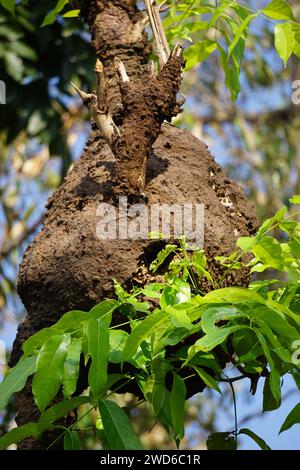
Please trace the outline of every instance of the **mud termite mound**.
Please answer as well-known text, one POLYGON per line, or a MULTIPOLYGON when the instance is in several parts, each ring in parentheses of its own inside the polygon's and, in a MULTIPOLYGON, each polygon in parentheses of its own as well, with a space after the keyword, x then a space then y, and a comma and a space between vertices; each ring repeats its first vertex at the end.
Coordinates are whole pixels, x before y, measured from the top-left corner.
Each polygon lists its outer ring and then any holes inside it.
MULTIPOLYGON (((180 53, 173 55, 157 77, 153 77, 148 62, 150 49, 144 29, 144 15, 136 7, 133 0, 84 0, 73 2, 90 28, 94 47, 109 81, 106 98, 110 113, 121 132, 110 145, 94 124, 82 157, 77 161, 62 185, 49 200, 42 229, 25 253, 19 272, 18 292, 27 310, 27 316, 19 327, 11 358, 11 366, 19 359, 23 341, 42 328, 53 324, 65 312, 74 309, 87 310, 103 299, 114 296, 113 282, 114 278, 127 287, 155 278, 148 268, 160 245, 150 240, 99 240, 96 235, 96 228, 99 221, 96 211, 102 201, 116 205, 117 195, 127 195, 133 200, 143 192, 143 201, 149 206, 155 203, 175 204, 200 203, 205 204, 205 239, 204 246, 210 270, 218 280, 223 274, 223 269, 214 261, 214 256, 228 254, 233 251, 237 237, 254 234, 257 224, 252 205, 248 202, 241 188, 227 178, 204 144, 184 130, 162 122, 170 119, 177 113, 176 96, 180 83, 182 60, 180 53), (123 63, 130 82, 123 84, 116 70, 116 57, 123 63)), ((29 382, 17 399, 17 423, 21 424, 37 419, 38 413, 32 399, 29 382)), ((248 284, 248 272, 237 271, 229 274, 223 281, 223 286, 248 284)), ((44 444, 28 438, 19 448, 43 448, 44 444)), ((196 393, 201 386, 191 383, 189 393, 196 393)), ((203 283, 202 290, 210 290, 209 283, 203 283)))

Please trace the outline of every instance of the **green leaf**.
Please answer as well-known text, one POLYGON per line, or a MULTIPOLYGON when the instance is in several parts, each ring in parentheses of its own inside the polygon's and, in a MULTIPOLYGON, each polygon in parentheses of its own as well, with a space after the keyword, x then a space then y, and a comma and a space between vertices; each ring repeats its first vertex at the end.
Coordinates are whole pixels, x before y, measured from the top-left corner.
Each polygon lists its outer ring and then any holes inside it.
POLYGON ((249 318, 249 315, 246 313, 233 306, 231 307, 220 306, 218 307, 210 307, 204 311, 201 318, 201 322, 203 331, 208 334, 210 333, 214 333, 220 330, 220 328, 217 323, 225 320, 229 321, 244 318, 249 318))
POLYGON ((42 347, 38 355, 36 363, 36 372, 33 379, 32 390, 35 401, 40 411, 43 412, 52 399, 55 397, 62 383, 64 371, 64 364, 70 342, 70 336, 65 334, 51 337, 42 347))
POLYGON ((241 89, 239 77, 240 75, 240 67, 238 63, 232 55, 230 61, 228 61, 226 52, 222 48, 219 44, 218 48, 220 53, 220 62, 223 70, 225 74, 225 83, 227 87, 230 91, 232 100, 237 100, 238 96, 241 89))
POLYGON ((282 425, 280 429, 279 434, 289 429, 294 425, 296 424, 300 424, 300 404, 299 402, 288 415, 286 419, 282 425))
POLYGON ((236 32, 233 40, 228 49, 228 58, 231 56, 232 52, 237 45, 241 38, 244 38, 247 33, 247 28, 248 28, 251 21, 259 15, 259 12, 251 14, 244 19, 242 23, 239 27, 236 32))
POLYGON ((278 270, 283 270, 285 266, 285 257, 281 246, 279 242, 275 238, 267 236, 265 236, 256 242, 252 250, 256 258, 266 267, 271 267, 278 270))
POLYGON ((254 328, 253 330, 256 334, 260 342, 265 355, 270 365, 271 370, 269 380, 270 389, 276 403, 279 403, 281 398, 281 379, 279 371, 277 370, 275 362, 272 357, 271 352, 267 343, 264 337, 258 329, 254 328))
POLYGON ((64 397, 66 398, 70 396, 75 392, 79 373, 80 357, 82 350, 82 337, 77 339, 72 339, 70 346, 67 353, 66 359, 64 365, 63 390, 64 397))
POLYGON ((187 71, 193 68, 197 65, 206 60, 217 48, 217 43, 212 40, 205 40, 195 44, 189 46, 184 53, 184 56, 187 61, 185 68, 186 72, 187 71))
POLYGON ((243 434, 248 436, 256 442, 257 444, 261 449, 262 450, 271 450, 271 449, 262 438, 252 431, 246 428, 241 428, 243 429, 240 429, 238 434, 243 434))
POLYGON ((270 378, 268 375, 265 380, 263 391, 263 411, 272 411, 278 409, 281 403, 281 396, 277 401, 274 397, 270 387, 270 378))
POLYGON ((0 409, 4 409, 7 405, 8 401, 12 394, 19 391, 23 389, 28 377, 34 373, 36 368, 36 356, 26 358, 22 358, 15 367, 13 367, 5 378, 4 382, 0 384, 0 409))
POLYGON ((131 424, 125 412, 114 402, 110 400, 99 400, 99 409, 105 434, 111 450, 142 450, 141 444, 133 429, 131 424))
POLYGON ((67 429, 64 438, 64 450, 80 450, 82 449, 81 442, 79 438, 78 433, 69 429, 67 429))
POLYGON ((11 13, 12 13, 13 17, 15 14, 15 0, 0 0, 0 3, 3 7, 4 8, 11 13))
POLYGON ((127 341, 128 337, 128 333, 122 330, 117 330, 113 329, 111 330, 110 331, 109 342, 109 346, 110 352, 109 361, 112 363, 119 363, 123 362, 123 351, 127 341))
POLYGON ((7 51, 4 56, 4 61, 7 73, 11 77, 18 82, 22 81, 24 71, 24 67, 23 62, 19 56, 15 53, 11 51, 7 51))
POLYGON ((275 46, 280 57, 284 63, 285 68, 288 60, 292 54, 295 46, 295 33, 291 24, 289 23, 284 23, 282 24, 276 24, 274 29, 275 41, 275 46))
POLYGON ((28 437, 38 437, 41 432, 41 429, 37 423, 28 423, 21 426, 14 428, 2 437, 0 439, 0 450, 5 450, 8 446, 12 444, 17 443, 28 437))
POLYGON ((231 434, 233 433, 225 432, 218 432, 210 435, 207 440, 207 449, 210 450, 236 450, 237 448, 237 443, 235 437, 231 434))
POLYGON ((54 23, 56 19, 58 14, 53 10, 48 14, 47 14, 42 23, 41 26, 42 27, 48 26, 54 23))
POLYGON ((55 22, 56 19, 58 15, 63 9, 65 5, 70 1, 68 0, 58 0, 58 1, 54 9, 45 17, 41 26, 42 27, 49 25, 55 22))
POLYGON ((130 361, 136 353, 142 341, 149 337, 151 334, 153 329, 158 327, 162 322, 169 318, 169 315, 166 311, 162 310, 148 316, 148 317, 140 322, 137 327, 133 330, 129 336, 125 347, 123 353, 123 361, 130 361))
POLYGON ((241 237, 237 239, 236 245, 244 251, 249 251, 254 245, 256 240, 255 237, 241 237))
POLYGON ((194 366, 193 366, 196 371, 205 384, 209 387, 214 389, 215 390, 219 393, 222 394, 222 393, 217 381, 209 374, 201 368, 194 366))
POLYGON ((74 18, 79 16, 80 10, 78 9, 73 9, 75 10, 71 10, 67 12, 63 15, 61 15, 65 18, 74 18))
POLYGON ((110 326, 112 313, 120 306, 120 302, 116 300, 112 299, 107 299, 94 306, 89 312, 89 314, 97 319, 102 319, 100 320, 104 322, 109 326, 110 326))
POLYGON ((30 337, 23 343, 22 348, 24 352, 24 355, 27 356, 31 355, 37 352, 38 349, 43 346, 44 343, 53 336, 55 336, 61 334, 60 330, 53 327, 47 327, 37 332, 37 333, 30 337))
POLYGON ((44 424, 48 426, 52 423, 65 416, 71 411, 86 403, 90 403, 90 398, 87 396, 79 396, 67 399, 56 404, 51 407, 41 414, 39 421, 40 424, 44 424))
POLYGON ((292 204, 298 204, 296 205, 300 204, 300 195, 294 195, 293 197, 289 199, 289 202, 292 204))
POLYGON ((186 387, 184 382, 182 378, 178 375, 174 373, 173 380, 173 384, 170 397, 171 413, 172 424, 174 432, 175 438, 181 440, 184 436, 184 412, 186 396, 186 387))
POLYGON ((262 11, 265 15, 272 19, 277 20, 295 20, 294 15, 292 9, 288 3, 282 0, 272 0, 262 11))
POLYGON ((38 57, 36 51, 25 43, 18 41, 14 41, 9 44, 9 48, 19 56, 26 59, 33 61, 36 61, 38 57))
POLYGON ((220 328, 214 332, 208 334, 196 341, 195 345, 194 345, 189 349, 188 360, 189 362, 195 354, 200 351, 208 352, 215 348, 218 345, 224 342, 227 337, 232 333, 250 327, 243 325, 237 325, 233 326, 224 328, 220 328))
POLYGON ((154 272, 158 271, 157 270, 164 262, 170 254, 175 252, 178 248, 177 245, 166 245, 166 247, 158 253, 157 257, 151 264, 149 269, 154 272))
POLYGON ((190 319, 185 310, 180 310, 175 308, 171 306, 167 306, 166 309, 166 313, 167 311, 170 315, 170 319, 173 324, 176 328, 184 328, 188 330, 192 330, 193 326, 190 319))
POLYGON ((144 296, 154 299, 159 299, 161 295, 161 290, 165 287, 164 284, 160 283, 153 283, 148 285, 146 285, 142 290, 142 294, 143 292, 144 296))
POLYGON ((89 370, 88 379, 92 394, 96 397, 102 396, 100 395, 106 393, 107 381, 107 370, 109 358, 109 330, 106 324, 101 321, 94 318, 91 318, 89 322, 87 331, 89 356, 91 356, 92 362, 89 370))
POLYGON ((57 323, 52 326, 57 329, 58 329, 62 332, 67 332, 76 331, 80 329, 82 323, 86 322, 91 318, 91 314, 90 313, 78 310, 72 310, 74 311, 70 311, 63 315, 57 323))

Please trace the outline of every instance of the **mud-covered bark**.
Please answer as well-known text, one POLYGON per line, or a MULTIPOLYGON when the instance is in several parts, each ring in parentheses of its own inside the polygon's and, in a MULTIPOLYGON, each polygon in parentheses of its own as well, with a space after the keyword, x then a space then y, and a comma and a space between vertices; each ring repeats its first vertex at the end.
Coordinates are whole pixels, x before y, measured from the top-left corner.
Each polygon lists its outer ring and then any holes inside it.
MULTIPOLYGON (((148 268, 160 245, 150 240, 98 240, 96 230, 99 219, 97 208, 102 201, 116 203, 112 196, 117 174, 120 170, 115 156, 123 154, 122 144, 115 152, 105 143, 98 130, 94 129, 83 153, 61 186, 49 200, 43 228, 26 251, 19 270, 18 292, 27 310, 27 317, 20 325, 11 356, 10 365, 14 365, 22 354, 21 346, 24 340, 41 329, 54 323, 65 312, 73 309, 88 310, 102 299, 114 296, 113 277, 129 288, 155 278, 148 268)), ((177 204, 192 203, 203 203, 205 207, 205 240, 204 245, 211 273, 219 280, 223 274, 223 270, 214 260, 215 255, 226 255, 234 250, 236 240, 239 236, 254 234, 257 222, 252 207, 239 187, 225 176, 205 145, 185 130, 177 128, 169 124, 163 124, 158 137, 147 155, 146 170, 145 200, 149 207, 155 203, 177 204)), ((109 87, 108 102, 116 123, 122 127, 127 112, 132 116, 132 124, 140 125, 143 120, 134 114, 136 102, 132 100, 131 109, 124 110, 114 62, 116 54, 123 61, 131 80, 140 81, 147 66, 149 47, 140 23, 143 14, 137 11, 134 1, 127 0, 83 0, 75 3, 81 7, 83 16, 90 26, 96 51, 114 85, 109 87)), ((19 425, 37 419, 39 414, 34 404, 30 391, 30 383, 17 396, 17 421, 19 425)), ((248 272, 234 271, 225 278, 222 285, 246 285, 248 281, 248 272)), ((46 448, 54 437, 51 433, 38 441, 34 439, 26 440, 20 445, 21 449, 33 449, 46 448)), ((187 383, 189 396, 203 389, 203 384, 199 381, 191 380, 187 383)), ((205 292, 212 287, 204 281, 201 287, 205 292)), ((159 100, 160 89, 154 88, 155 98, 159 100)), ((123 318, 118 313, 113 322, 119 322, 123 318)), ((139 97, 131 91, 130 96, 138 101, 139 97)), ((157 126, 154 116, 155 125, 147 120, 147 126, 157 126)), ((84 372, 81 381, 84 387, 84 372)), ((157 109, 153 109, 153 116, 157 113, 157 109)), ((136 391, 132 385, 129 391, 136 391)))

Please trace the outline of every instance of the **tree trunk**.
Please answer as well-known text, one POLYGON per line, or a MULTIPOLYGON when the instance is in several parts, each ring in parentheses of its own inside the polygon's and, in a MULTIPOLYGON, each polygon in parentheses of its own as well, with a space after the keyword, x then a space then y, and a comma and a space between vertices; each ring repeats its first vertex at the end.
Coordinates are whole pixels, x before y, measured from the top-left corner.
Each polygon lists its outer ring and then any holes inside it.
MULTIPOLYGON (((94 48, 103 65, 106 77, 110 80, 107 95, 108 106, 115 123, 121 130, 121 136, 112 147, 104 140, 96 126, 92 125, 90 137, 82 156, 76 163, 62 185, 49 200, 42 230, 27 249, 19 270, 18 292, 27 310, 27 317, 19 326, 9 365, 14 366, 20 357, 22 344, 29 336, 57 321, 63 313, 73 309, 88 310, 105 297, 114 297, 113 278, 128 288, 156 278, 147 268, 161 246, 161 242, 146 240, 99 240, 95 234, 99 217, 96 212, 99 204, 104 201, 116 205, 116 195, 141 196, 147 206, 157 203, 173 204, 200 203, 205 204, 205 238, 204 245, 210 272, 219 280, 224 270, 213 260, 216 255, 226 255, 233 251, 237 237, 254 234, 257 224, 252 205, 248 202, 240 188, 226 177, 203 143, 184 130, 162 122, 176 113, 176 92, 179 85, 181 58, 177 56, 168 62, 157 78, 153 79, 148 63, 151 49, 144 31, 144 14, 137 9, 133 0, 78 0, 73 2, 90 28, 94 48), (119 79, 115 69, 115 57, 122 60, 131 84, 119 87, 119 79)), ((17 397, 17 425, 37 420, 39 414, 33 401, 29 382, 17 397)), ((40 440, 26 439, 20 446, 21 450, 46 448, 53 439, 51 432, 40 440)), ((236 271, 224 278, 223 285, 247 285, 249 272, 236 271)), ((187 383, 190 396, 202 389, 203 384, 194 380, 187 383)), ((207 280, 200 287, 205 291, 212 289, 207 280)), ((135 392, 138 388, 133 385, 125 390, 135 392)), ((121 313, 113 321, 121 323, 121 313)))

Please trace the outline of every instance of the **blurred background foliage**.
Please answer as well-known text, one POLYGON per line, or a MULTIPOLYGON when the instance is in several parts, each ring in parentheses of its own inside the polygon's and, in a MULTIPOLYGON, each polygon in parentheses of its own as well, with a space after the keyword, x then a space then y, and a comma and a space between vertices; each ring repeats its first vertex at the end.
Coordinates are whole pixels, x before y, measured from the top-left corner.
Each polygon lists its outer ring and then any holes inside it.
MULTIPOLYGON (((0 5, 0 79, 6 83, 7 104, 0 107, 0 338, 11 344, 18 324, 24 314, 24 310, 16 294, 17 267, 26 246, 40 226, 47 198, 61 183, 74 159, 79 157, 89 132, 89 118, 70 84, 72 80, 83 90, 93 90, 95 56, 90 44, 90 34, 78 18, 63 19, 60 15, 51 26, 41 27, 43 20, 56 4, 53 0, 28 0, 17 2, 15 16, 0 5)), ((241 91, 237 101, 232 101, 220 67, 218 50, 210 55, 208 59, 192 68, 185 74, 183 92, 187 97, 183 113, 177 120, 177 124, 188 128, 194 134, 207 143, 230 177, 242 185, 261 219, 271 216, 293 194, 300 194, 300 108, 292 104, 292 82, 300 78, 299 60, 293 55, 285 69, 274 48, 273 31, 268 21, 260 17, 250 28, 241 73, 241 91)), ((192 399, 187 411, 187 432, 185 446, 189 448, 202 448, 206 435, 221 429, 219 410, 223 412, 222 422, 232 419, 231 393, 225 390, 223 397, 218 398, 209 391, 192 399)), ((134 423, 146 447, 163 449, 172 446, 165 431, 157 424, 153 423, 144 405, 136 406, 134 397, 126 396, 122 398, 131 410, 134 423)), ((10 426, 14 408, 12 402, 0 422, 3 430, 10 426)), ((252 0, 245 3, 253 9, 260 8, 269 2, 252 0)), ((288 2, 294 7, 295 16, 300 20, 300 6, 298 0, 288 2)), ((211 32, 205 28, 199 31, 199 40, 205 40, 211 32)), ((92 434, 85 442, 85 448, 94 448, 95 440, 92 434)), ((240 393, 244 402, 248 400, 248 391, 243 389, 240 393)), ((165 8, 180 1, 165 2, 165 8)))

